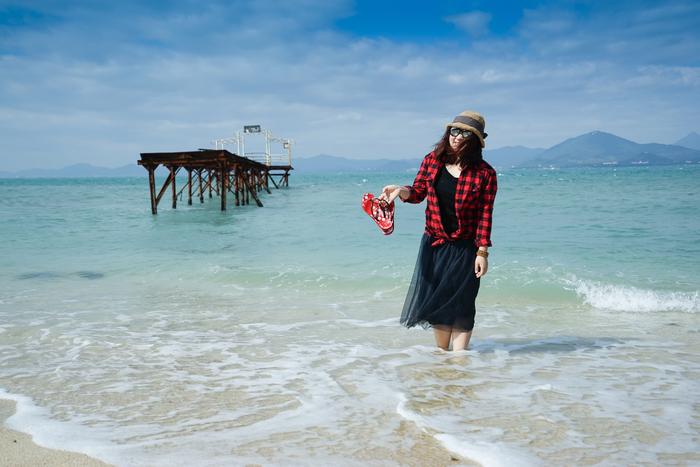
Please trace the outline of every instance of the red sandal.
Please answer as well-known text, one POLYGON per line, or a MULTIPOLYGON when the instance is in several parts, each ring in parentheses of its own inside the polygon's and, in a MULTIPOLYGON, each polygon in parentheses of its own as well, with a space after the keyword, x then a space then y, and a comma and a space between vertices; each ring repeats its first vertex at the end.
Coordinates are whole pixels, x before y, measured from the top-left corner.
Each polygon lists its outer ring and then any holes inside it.
POLYGON ((390 235, 394 229, 394 202, 389 203, 385 200, 380 198, 375 198, 372 193, 367 193, 363 195, 362 204, 362 208, 376 223, 385 235, 390 235))

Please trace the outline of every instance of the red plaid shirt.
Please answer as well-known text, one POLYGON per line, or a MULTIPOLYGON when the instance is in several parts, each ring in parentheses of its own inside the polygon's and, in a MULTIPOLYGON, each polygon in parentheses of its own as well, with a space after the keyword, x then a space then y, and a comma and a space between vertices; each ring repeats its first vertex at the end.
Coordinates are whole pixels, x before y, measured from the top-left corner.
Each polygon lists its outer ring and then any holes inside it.
POLYGON ((476 246, 491 246, 490 234, 492 226, 492 214, 497 188, 497 173, 488 163, 482 160, 475 168, 465 168, 461 173, 457 183, 455 199, 455 210, 458 221, 458 229, 449 236, 445 231, 442 224, 436 192, 434 186, 434 179, 444 165, 435 156, 433 151, 424 158, 412 186, 406 186, 410 191, 410 196, 404 201, 410 203, 420 203, 427 195, 426 220, 425 232, 435 239, 433 246, 459 239, 474 239, 476 246))

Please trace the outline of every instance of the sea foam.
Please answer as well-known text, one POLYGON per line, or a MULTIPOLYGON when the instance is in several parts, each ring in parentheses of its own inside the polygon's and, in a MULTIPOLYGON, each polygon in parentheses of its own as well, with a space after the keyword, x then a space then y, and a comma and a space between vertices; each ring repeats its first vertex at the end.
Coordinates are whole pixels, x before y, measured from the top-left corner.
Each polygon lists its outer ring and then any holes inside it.
POLYGON ((698 291, 692 292, 666 291, 644 289, 632 286, 615 285, 592 281, 575 279, 565 280, 565 285, 572 290, 588 304, 596 308, 620 311, 645 312, 664 311, 678 311, 692 313, 700 312, 700 297, 698 291))
POLYGON ((39 406, 28 396, 8 392, 0 387, 0 399, 13 400, 16 404, 16 412, 5 421, 5 426, 11 429, 31 435, 34 443, 52 449, 67 450, 80 453, 109 462, 115 463, 123 458, 123 449, 118 447, 109 441, 109 430, 101 427, 93 427, 87 429, 79 424, 53 419, 48 409, 39 406))
POLYGON ((503 466, 522 467, 536 465, 533 459, 527 454, 501 444, 487 442, 471 439, 463 439, 453 434, 443 433, 429 422, 427 418, 416 413, 408 408, 407 398, 405 394, 399 392, 398 397, 399 401, 396 408, 396 413, 403 418, 414 423, 423 431, 430 434, 447 450, 463 458, 476 462, 485 467, 499 467, 503 466))

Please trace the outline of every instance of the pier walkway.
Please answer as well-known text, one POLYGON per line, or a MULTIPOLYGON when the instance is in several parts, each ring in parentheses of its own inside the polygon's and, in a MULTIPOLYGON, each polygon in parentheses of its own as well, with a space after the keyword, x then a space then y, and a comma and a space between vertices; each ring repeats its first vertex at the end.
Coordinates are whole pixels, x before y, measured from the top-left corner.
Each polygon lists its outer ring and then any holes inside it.
POLYGON ((176 210, 178 197, 186 190, 188 206, 193 204, 193 195, 199 198, 200 203, 204 202, 205 192, 211 199, 215 192, 220 198, 222 212, 227 209, 227 193, 233 193, 236 206, 249 203, 251 197, 259 207, 263 206, 257 194, 263 190, 270 194, 269 181, 277 188, 289 186, 289 173, 292 169, 290 156, 286 165, 274 165, 260 162, 234 154, 225 149, 202 149, 197 151, 150 153, 140 153, 141 159, 136 162, 148 171, 152 214, 156 215, 158 206, 169 187, 172 197, 172 208, 176 210), (156 192, 156 169, 161 165, 170 171, 161 188, 156 192), (176 185, 178 173, 184 169, 187 173, 187 180, 179 191, 176 185))

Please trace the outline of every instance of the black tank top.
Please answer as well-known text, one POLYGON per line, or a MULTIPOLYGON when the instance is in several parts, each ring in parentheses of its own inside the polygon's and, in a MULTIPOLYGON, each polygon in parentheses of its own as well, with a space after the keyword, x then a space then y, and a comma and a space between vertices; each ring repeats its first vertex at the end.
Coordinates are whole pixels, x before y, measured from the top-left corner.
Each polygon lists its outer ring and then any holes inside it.
POLYGON ((444 165, 438 174, 434 186, 438 200, 443 228, 448 235, 454 232, 458 229, 458 222, 455 210, 455 199, 457 183, 458 179, 451 175, 444 165))

